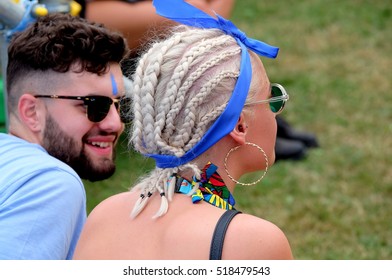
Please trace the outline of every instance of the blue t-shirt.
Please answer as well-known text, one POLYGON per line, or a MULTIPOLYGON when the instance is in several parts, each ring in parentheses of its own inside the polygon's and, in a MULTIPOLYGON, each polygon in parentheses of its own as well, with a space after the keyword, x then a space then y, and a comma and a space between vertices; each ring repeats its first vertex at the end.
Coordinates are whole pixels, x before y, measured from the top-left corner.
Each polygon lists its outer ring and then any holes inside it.
POLYGON ((71 259, 81 231, 86 219, 86 195, 82 181, 73 169, 59 160, 51 156, 39 145, 30 143, 19 138, 0 132, 0 259, 25 259, 29 260, 38 259, 44 260, 55 259, 71 259))

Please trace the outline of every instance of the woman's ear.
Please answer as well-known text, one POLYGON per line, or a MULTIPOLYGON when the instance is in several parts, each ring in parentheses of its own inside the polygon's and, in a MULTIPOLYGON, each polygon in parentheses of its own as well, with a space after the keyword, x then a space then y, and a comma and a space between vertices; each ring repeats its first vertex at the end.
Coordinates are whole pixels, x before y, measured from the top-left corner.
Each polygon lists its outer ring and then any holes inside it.
POLYGON ((241 145, 245 144, 246 140, 246 136, 248 129, 248 127, 246 123, 245 117, 243 113, 242 112, 237 123, 234 129, 230 132, 230 136, 240 145, 241 145))
POLYGON ((20 121, 26 125, 32 132, 37 132, 41 131, 42 128, 40 120, 40 112, 38 107, 37 98, 36 98, 30 94, 23 94, 20 98, 18 104, 18 109, 20 121))

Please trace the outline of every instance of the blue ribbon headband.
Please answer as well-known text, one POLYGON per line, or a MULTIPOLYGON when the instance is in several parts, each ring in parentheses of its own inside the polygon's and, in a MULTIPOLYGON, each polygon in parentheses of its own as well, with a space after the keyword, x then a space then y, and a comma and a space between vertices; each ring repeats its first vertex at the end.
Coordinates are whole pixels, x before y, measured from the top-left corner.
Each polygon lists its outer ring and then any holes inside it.
POLYGON ((209 129, 198 143, 181 157, 169 155, 149 154, 145 155, 155 159, 157 167, 162 168, 169 168, 182 165, 196 158, 232 131, 238 121, 247 97, 251 81, 252 75, 251 63, 248 49, 262 56, 273 58, 277 56, 279 48, 269 45, 265 43, 248 37, 231 22, 218 15, 216 19, 187 3, 182 0, 153 0, 153 5, 155 6, 157 14, 177 22, 190 26, 200 28, 216 28, 235 38, 241 49, 241 56, 240 73, 230 99, 224 111, 209 129))

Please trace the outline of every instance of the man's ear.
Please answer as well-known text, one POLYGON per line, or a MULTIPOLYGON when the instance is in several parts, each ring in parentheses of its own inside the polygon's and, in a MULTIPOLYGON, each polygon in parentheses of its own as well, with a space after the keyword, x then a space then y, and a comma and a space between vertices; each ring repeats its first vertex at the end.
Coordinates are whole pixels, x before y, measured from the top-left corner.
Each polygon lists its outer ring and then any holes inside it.
POLYGON ((42 128, 42 126, 40 120, 40 113, 39 106, 37 98, 36 98, 30 94, 23 94, 20 98, 18 104, 18 109, 20 121, 26 125, 28 127, 29 127, 32 132, 40 132, 42 128))
POLYGON ((240 145, 241 145, 245 144, 246 140, 246 136, 248 129, 245 118, 243 113, 242 112, 237 123, 233 130, 230 132, 230 136, 240 145))

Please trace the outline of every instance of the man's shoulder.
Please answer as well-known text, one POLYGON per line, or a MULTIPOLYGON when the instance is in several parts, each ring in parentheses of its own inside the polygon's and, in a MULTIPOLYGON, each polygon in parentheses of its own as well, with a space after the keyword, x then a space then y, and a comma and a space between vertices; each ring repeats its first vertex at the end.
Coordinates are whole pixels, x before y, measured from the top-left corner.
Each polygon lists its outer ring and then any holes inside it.
POLYGON ((0 162, 0 166, 7 164, 14 165, 18 165, 20 170, 27 165, 30 169, 35 167, 40 169, 45 168, 57 167, 61 169, 64 169, 68 172, 76 174, 73 169, 63 162, 52 156, 48 154, 46 150, 41 146, 37 144, 29 142, 23 139, 14 136, 1 133, 0 136, 0 152, 2 155, 0 162))
POLYGON ((0 133, 0 151, 3 156, 1 162, 6 161, 9 157, 14 159, 15 161, 21 157, 30 157, 32 158, 38 155, 43 156, 49 156, 43 147, 37 144, 32 143, 18 137, 11 135, 0 133))
POLYGON ((0 154, 2 155, 0 161, 0 171, 3 175, 0 181, 4 180, 5 184, 20 180, 20 182, 34 178, 38 179, 44 174, 46 178, 53 180, 60 180, 64 182, 72 182, 77 185, 83 185, 82 181, 74 170, 70 166, 48 154, 44 148, 37 144, 31 143, 17 137, 2 134, 0 137, 0 154))

